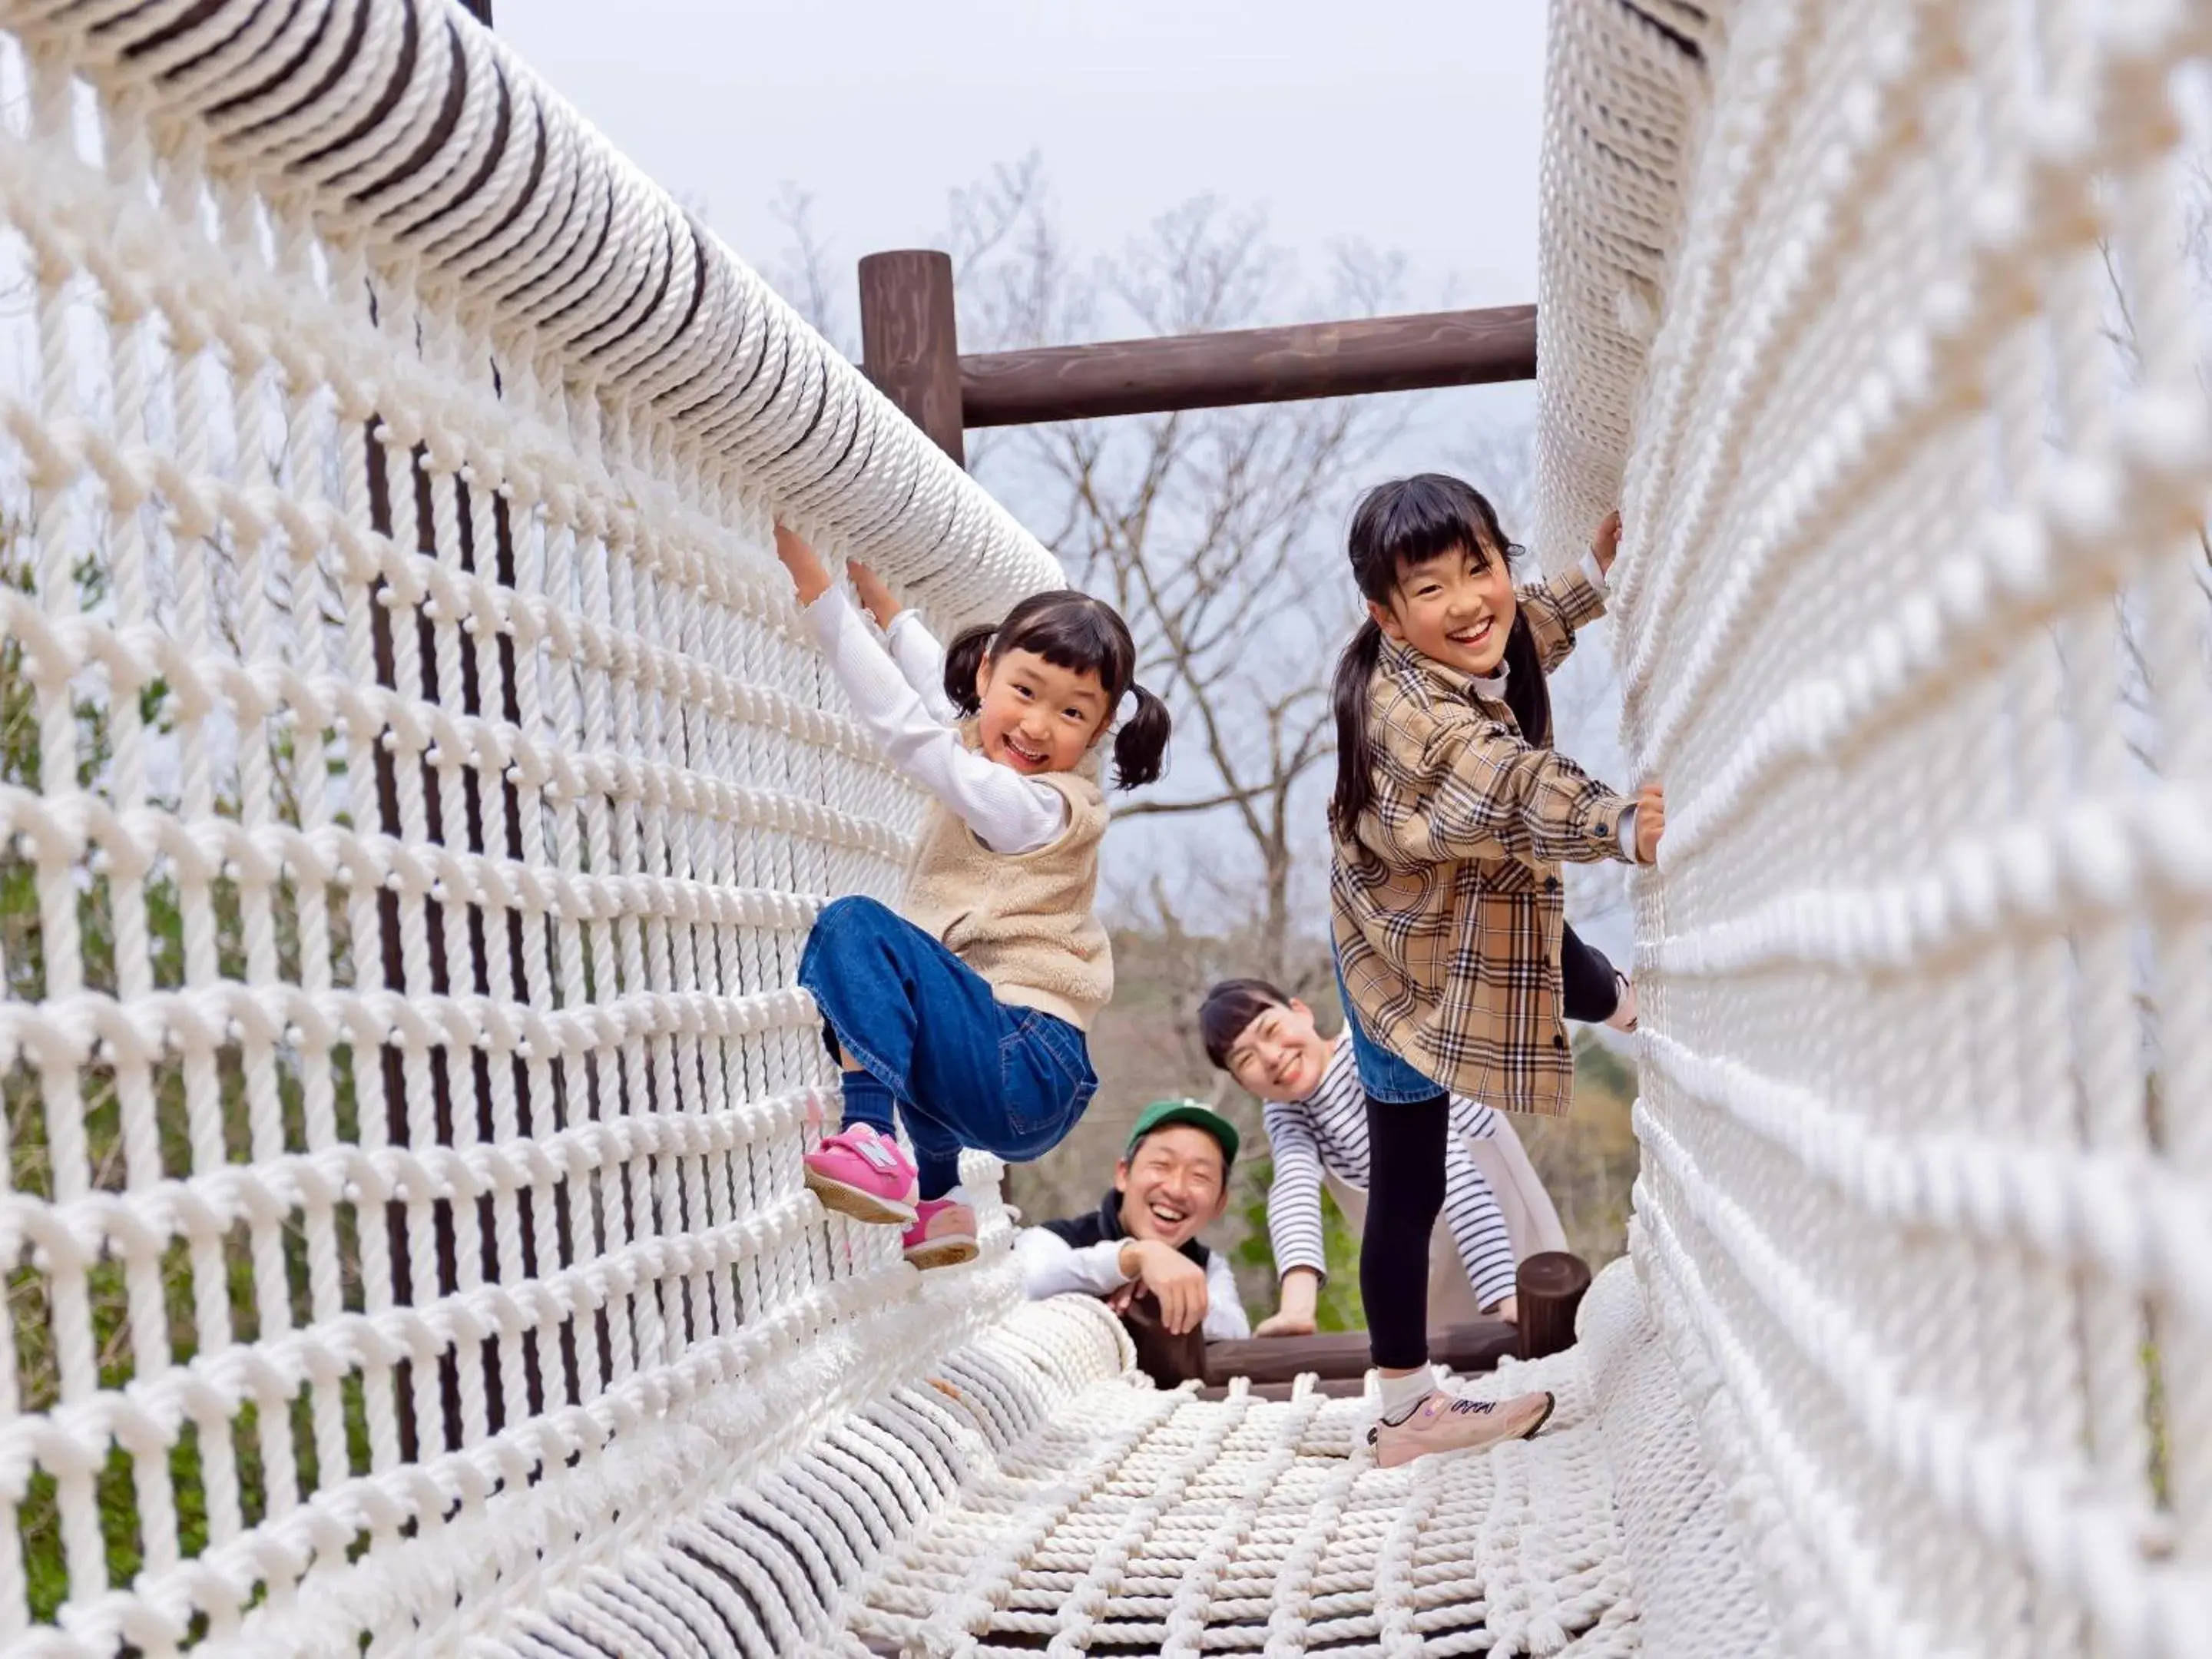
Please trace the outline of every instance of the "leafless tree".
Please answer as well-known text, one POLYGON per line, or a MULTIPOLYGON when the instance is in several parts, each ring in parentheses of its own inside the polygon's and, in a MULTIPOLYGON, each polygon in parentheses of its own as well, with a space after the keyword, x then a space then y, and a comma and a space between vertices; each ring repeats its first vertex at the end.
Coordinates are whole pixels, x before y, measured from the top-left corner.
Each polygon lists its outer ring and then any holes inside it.
MULTIPOLYGON (((1023 430, 987 464, 995 486, 1030 517, 1082 586, 1110 599, 1129 622, 1140 647, 1140 678, 1175 709, 1179 738, 1173 780, 1116 812, 1123 824, 1172 823, 1175 833, 1149 836, 1129 903, 1154 921, 1182 927, 1184 908, 1249 938, 1248 970, 1298 981, 1294 872, 1304 831, 1319 818, 1316 774, 1334 751, 1326 690, 1329 664, 1354 615, 1336 547, 1350 490, 1401 429, 1409 412, 1405 400, 1346 400, 1061 424, 1023 430)), ((1117 254, 1085 262, 1067 247, 1034 194, 963 285, 963 328, 994 345, 1219 331, 1307 314, 1371 314, 1396 301, 1403 285, 1397 262, 1346 249, 1319 295, 1302 293, 1290 257, 1268 240, 1264 218, 1201 198, 1163 216, 1117 254)))
POLYGON ((840 272, 833 246, 816 226, 814 194, 785 180, 769 211, 790 240, 765 273, 779 294, 823 337, 849 358, 859 359, 858 341, 842 296, 851 288, 850 272, 840 272))
MULTIPOLYGON (((1174 779, 1116 811, 1124 826, 1172 820, 1178 833, 1149 837, 1118 897, 1153 921, 1185 908, 1206 918, 1206 930, 1248 933, 1252 970, 1294 979, 1294 881, 1302 830, 1319 817, 1308 785, 1332 752, 1327 670, 1354 613, 1334 550, 1350 489, 1404 427, 1410 398, 1345 400, 1057 425, 996 434, 970 447, 970 465, 1036 526, 1079 584, 1109 599, 1129 621, 1140 648, 1139 678, 1175 710, 1178 735, 1174 779)), ((1060 232, 1035 155, 951 194, 941 244, 953 254, 964 349, 1233 329, 1297 315, 1371 315, 1398 302, 1404 286, 1401 261, 1344 247, 1317 293, 1302 289, 1291 258, 1268 240, 1264 217, 1201 197, 1164 215, 1115 254, 1088 258, 1060 232)), ((772 276, 781 293, 831 340, 844 343, 842 262, 816 228, 811 197, 787 186, 775 210, 792 239, 772 276)))
MULTIPOLYGON (((2151 681, 2142 637, 2146 619, 2142 596, 2124 592, 2113 600, 2113 620, 2121 658, 2119 690, 2124 709, 2125 741, 2134 761, 2149 773, 2159 770, 2151 681)), ((2188 157, 2185 170, 2181 229, 2184 254, 2194 281, 2196 307, 2201 324, 2212 319, 2212 155, 2201 149, 2188 157)), ((2098 243, 2106 277, 2105 335, 2112 349, 2116 378, 2132 380, 2143 372, 2142 345, 2125 265, 2107 240, 2098 243)), ((2196 536, 2203 556, 2195 568, 2196 584, 2209 602, 2212 602, 2212 529, 2201 522, 2196 536)), ((2212 388, 2212 365, 2198 364, 2198 380, 2212 388)), ((2212 674, 2212 639, 2208 639, 2205 672, 2212 674)))

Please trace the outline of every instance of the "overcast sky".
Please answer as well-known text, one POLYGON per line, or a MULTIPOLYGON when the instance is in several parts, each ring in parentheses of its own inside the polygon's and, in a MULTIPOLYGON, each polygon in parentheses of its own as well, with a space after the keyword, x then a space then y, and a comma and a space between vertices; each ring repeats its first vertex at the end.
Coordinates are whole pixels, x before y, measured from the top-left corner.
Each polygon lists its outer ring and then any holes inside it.
MULTIPOLYGON (((1537 167, 1541 134, 1545 7, 1534 0, 1389 0, 1350 8, 1335 0, 1118 0, 1111 5, 1016 0, 843 0, 774 7, 681 0, 494 0, 496 31, 562 96, 757 268, 773 276, 792 242, 772 208, 787 185, 811 195, 814 227, 838 269, 848 319, 853 264, 867 251, 926 244, 946 219, 946 194, 1034 151, 1041 155, 1059 228, 1085 253, 1115 251, 1161 213, 1203 193, 1267 213, 1271 234, 1321 285, 1334 245, 1347 240, 1406 257, 1413 308, 1527 303, 1535 298, 1537 167)), ((1477 433, 1527 418, 1530 390, 1513 386, 1427 395, 1386 468, 1466 470, 1477 433)), ((1593 746, 1611 749, 1611 708, 1590 721, 1593 746)))
POLYGON ((1422 293, 1449 287, 1465 306, 1533 301, 1545 8, 1533 0, 1389 0, 1350 8, 1335 0, 1118 0, 1109 5, 1018 0, 820 0, 807 5, 719 4, 705 0, 494 0, 497 33, 664 187, 706 208, 715 231, 758 268, 771 268, 786 240, 768 209, 785 180, 811 191, 842 257, 915 243, 942 221, 945 192, 1035 149, 1042 153, 1064 223, 1080 243, 1111 246, 1164 210, 1203 191, 1267 208, 1278 239, 1320 259, 1333 238, 1349 236, 1408 255, 1422 293))

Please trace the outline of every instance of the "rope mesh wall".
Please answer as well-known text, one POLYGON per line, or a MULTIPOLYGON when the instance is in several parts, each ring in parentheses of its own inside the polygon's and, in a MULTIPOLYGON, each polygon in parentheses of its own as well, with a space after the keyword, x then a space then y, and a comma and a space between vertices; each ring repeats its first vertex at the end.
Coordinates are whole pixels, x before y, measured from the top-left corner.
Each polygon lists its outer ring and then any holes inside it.
POLYGON ((1629 532, 1617 584, 1630 746, 1670 795, 1661 875, 1638 890, 1644 1042, 1635 1256, 1789 1653, 2201 1654, 2212 1623, 2212 624, 2205 520, 2212 479, 2198 292, 2184 260, 2185 129, 2175 100, 2212 53, 2212 10, 2180 1, 1971 0, 1830 5, 1555 5, 1550 210, 1545 281, 1543 461, 1555 541, 1582 533, 1619 486, 1629 532), (1657 271, 1664 295, 1640 342, 1635 300, 1657 271))
POLYGON ((2186 0, 1559 1, 1547 108, 1540 546, 1554 558, 1617 496, 1630 526, 1618 586, 1630 740, 1674 805, 1662 872, 1638 894, 1645 1036, 1637 1304, 1617 1273, 1595 1292, 1556 1431, 1488 1459, 1376 1472, 1353 1443, 1353 1405, 1164 1398, 1126 1382, 1127 1355, 1095 1308, 1018 1312, 998 1212, 979 1269, 918 1280, 888 1233, 823 1219, 798 1181, 830 1071, 792 969, 821 897, 890 885, 915 805, 833 711, 764 551, 771 503, 834 550, 860 546, 946 623, 1057 578, 1052 562, 720 248, 441 0, 0 0, 0 265, 23 300, 0 324, 0 1061, 7 1156, 0 1207, 0 1648, 15 1652, 854 1652, 858 1633, 947 1650, 1044 1643, 1407 1652, 2200 1653, 2212 1618, 2212 580, 2203 532, 2212 465, 2172 82, 2212 67, 2212 14, 2186 0))
POLYGON ((380 1651, 460 1637, 523 1611, 659 1644, 658 1607, 702 1597, 776 1644, 884 1539, 838 1520, 901 1471, 816 1474, 815 1577, 731 1505, 857 1409, 900 1411, 894 1388, 1012 1305, 1003 1215, 985 1223, 999 1264, 921 1288, 890 1233, 823 1219, 799 1174, 832 1073, 793 969, 815 907, 832 893, 893 889, 918 808, 825 694, 766 545, 770 503, 834 548, 860 547, 946 624, 1059 578, 1052 561, 736 262, 441 0, 14 2, 0 7, 0 264, 23 302, 0 330, 0 942, 7 1180, 0 1201, 0 1647, 9 1652, 380 1651))

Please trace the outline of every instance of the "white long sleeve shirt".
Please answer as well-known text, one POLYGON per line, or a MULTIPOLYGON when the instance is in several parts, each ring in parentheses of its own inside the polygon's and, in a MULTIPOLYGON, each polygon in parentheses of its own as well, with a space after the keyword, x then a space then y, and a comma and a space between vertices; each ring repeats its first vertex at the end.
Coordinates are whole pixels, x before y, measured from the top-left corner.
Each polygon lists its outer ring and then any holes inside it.
MULTIPOLYGON (((1042 1226, 1020 1229, 1016 1237, 1016 1253, 1023 1272, 1025 1294, 1032 1300, 1069 1292, 1104 1297, 1131 1281, 1120 1269, 1119 1254, 1127 1239, 1107 1239, 1079 1249, 1042 1226)), ((1209 1341, 1245 1339, 1251 1334, 1250 1324, 1237 1294, 1234 1276, 1224 1254, 1212 1249, 1205 1266, 1208 1304, 1201 1323, 1201 1334, 1209 1341)))
MULTIPOLYGON (((1266 1212, 1277 1274, 1299 1267, 1328 1276, 1321 1195, 1324 1171, 1364 1193, 1369 1186, 1370 1154, 1364 1095, 1358 1080, 1352 1042, 1340 1036, 1313 1094, 1300 1101, 1267 1103, 1262 1115, 1274 1165, 1266 1212)), ((1444 1215, 1479 1305, 1488 1309, 1515 1291, 1516 1264, 1508 1225, 1492 1190, 1466 1146, 1467 1139, 1494 1137, 1499 1121, 1493 1109, 1455 1095, 1449 1101, 1450 1134, 1446 1139, 1444 1215)))
POLYGON ((893 619, 884 636, 891 658, 903 677, 916 693, 932 718, 945 726, 956 726, 960 718, 944 688, 945 655, 942 647, 912 610, 902 610, 893 619))
POLYGON ((1050 786, 988 759, 964 744, 941 689, 942 653, 933 638, 905 611, 894 620, 891 650, 841 591, 833 588, 803 611, 809 627, 854 715, 880 745, 894 769, 939 800, 994 852, 1016 855, 1048 846, 1062 834, 1067 823, 1066 799, 1050 786))

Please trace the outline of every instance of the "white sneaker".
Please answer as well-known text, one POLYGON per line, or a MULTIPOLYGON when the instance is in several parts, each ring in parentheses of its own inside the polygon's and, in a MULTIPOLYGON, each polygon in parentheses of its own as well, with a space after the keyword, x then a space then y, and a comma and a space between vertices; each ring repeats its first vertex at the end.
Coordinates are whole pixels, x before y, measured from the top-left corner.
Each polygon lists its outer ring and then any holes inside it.
POLYGON ((1625 1032, 1632 1033, 1638 1029, 1638 1002, 1634 983, 1626 975, 1616 970, 1617 1001, 1615 1010, 1603 1023, 1609 1027, 1625 1032))

